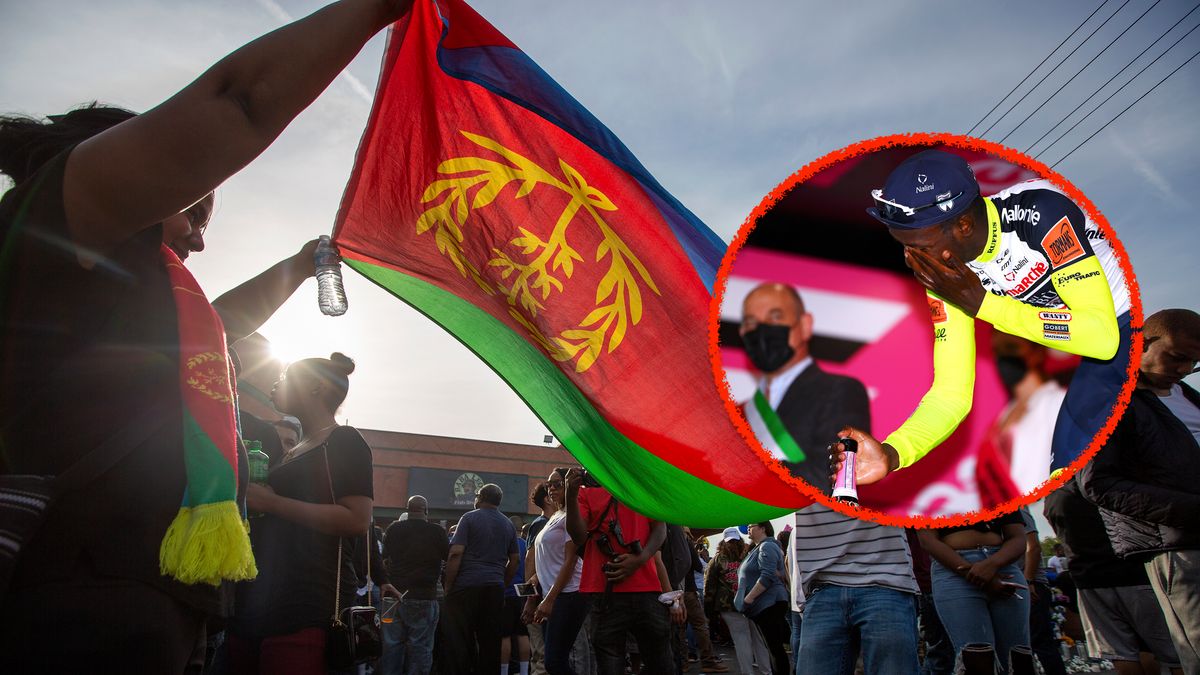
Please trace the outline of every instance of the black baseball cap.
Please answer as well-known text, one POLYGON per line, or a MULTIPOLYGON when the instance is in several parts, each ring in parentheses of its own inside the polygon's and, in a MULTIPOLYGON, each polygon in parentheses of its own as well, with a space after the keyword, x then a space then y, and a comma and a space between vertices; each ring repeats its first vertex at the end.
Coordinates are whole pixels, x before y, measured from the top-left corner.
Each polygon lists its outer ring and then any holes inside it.
POLYGON ((883 188, 871 191, 876 206, 867 209, 868 214, 891 228, 920 229, 944 222, 963 213, 979 194, 979 186, 972 170, 962 157, 940 150, 926 150, 909 157, 890 173, 883 188))

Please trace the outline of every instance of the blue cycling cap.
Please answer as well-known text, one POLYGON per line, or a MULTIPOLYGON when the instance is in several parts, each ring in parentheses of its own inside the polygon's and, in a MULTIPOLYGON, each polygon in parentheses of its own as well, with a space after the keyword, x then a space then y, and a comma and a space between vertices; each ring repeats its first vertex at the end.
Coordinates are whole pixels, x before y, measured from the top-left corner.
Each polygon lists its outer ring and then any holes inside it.
POLYGON ((909 157, 890 173, 882 190, 871 190, 875 206, 867 209, 868 214, 891 228, 908 229, 920 229, 947 221, 963 213, 979 194, 979 187, 973 172, 962 157, 940 150, 927 150, 909 157))

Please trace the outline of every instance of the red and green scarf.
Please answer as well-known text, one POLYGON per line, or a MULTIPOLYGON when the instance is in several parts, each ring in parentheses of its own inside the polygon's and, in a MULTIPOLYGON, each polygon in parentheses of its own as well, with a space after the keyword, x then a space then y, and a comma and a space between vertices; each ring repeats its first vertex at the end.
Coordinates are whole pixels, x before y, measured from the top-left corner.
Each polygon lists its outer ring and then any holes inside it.
POLYGON ((189 584, 202 582, 215 585, 224 580, 245 580, 254 578, 257 573, 248 535, 248 524, 237 501, 237 436, 235 403, 229 358, 222 323, 196 281, 173 252, 163 244, 161 251, 171 285, 177 315, 180 349, 179 366, 183 429, 183 445, 187 483, 180 510, 165 534, 160 549, 160 569, 163 574, 189 584))

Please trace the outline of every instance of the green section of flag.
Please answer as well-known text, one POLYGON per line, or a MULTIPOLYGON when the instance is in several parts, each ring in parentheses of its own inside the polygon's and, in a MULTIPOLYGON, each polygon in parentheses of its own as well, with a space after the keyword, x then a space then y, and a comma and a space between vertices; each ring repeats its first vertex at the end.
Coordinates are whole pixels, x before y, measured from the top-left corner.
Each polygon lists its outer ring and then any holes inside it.
POLYGON ((184 498, 184 506, 192 507, 226 501, 235 501, 237 486, 233 468, 201 426, 185 407, 183 413, 184 456, 188 481, 187 492, 184 498))
POLYGON ((753 400, 753 404, 766 427, 769 434, 784 455, 792 462, 803 462, 806 456, 798 444, 787 430, 782 420, 771 407, 761 391, 756 390, 753 400))
POLYGON ((349 266, 434 320, 482 359, 505 380, 561 442, 596 478, 625 504, 653 519, 695 527, 713 528, 748 522, 760 522, 784 515, 792 510, 756 502, 714 485, 668 463, 628 439, 604 419, 580 391, 543 353, 496 318, 465 300, 424 281, 382 266, 345 258, 349 266))

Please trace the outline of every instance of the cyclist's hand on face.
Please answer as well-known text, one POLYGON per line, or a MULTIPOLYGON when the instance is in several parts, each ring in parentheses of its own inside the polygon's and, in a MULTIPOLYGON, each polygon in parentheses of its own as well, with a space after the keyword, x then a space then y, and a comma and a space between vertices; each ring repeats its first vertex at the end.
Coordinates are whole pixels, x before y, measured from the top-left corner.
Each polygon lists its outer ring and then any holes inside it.
POLYGON ((912 248, 905 248, 905 262, 919 282, 926 288, 945 300, 955 305, 971 316, 975 316, 978 312, 986 293, 977 275, 949 251, 942 251, 940 258, 923 250, 912 248))

